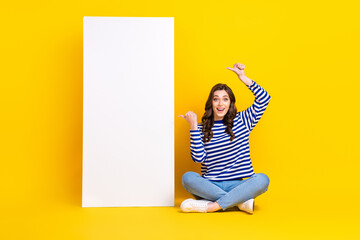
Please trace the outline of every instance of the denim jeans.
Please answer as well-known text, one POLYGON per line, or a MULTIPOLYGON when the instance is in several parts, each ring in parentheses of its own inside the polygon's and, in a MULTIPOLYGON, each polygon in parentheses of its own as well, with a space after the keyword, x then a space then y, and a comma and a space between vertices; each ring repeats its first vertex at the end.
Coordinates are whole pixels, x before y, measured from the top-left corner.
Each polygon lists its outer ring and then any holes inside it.
POLYGON ((268 176, 262 173, 257 173, 246 179, 217 181, 209 180, 204 178, 199 174, 195 172, 189 171, 184 174, 182 178, 182 183, 184 188, 190 193, 198 200, 203 199, 213 201, 218 203, 223 211, 248 200, 256 197, 267 191, 269 183, 269 179, 268 176))

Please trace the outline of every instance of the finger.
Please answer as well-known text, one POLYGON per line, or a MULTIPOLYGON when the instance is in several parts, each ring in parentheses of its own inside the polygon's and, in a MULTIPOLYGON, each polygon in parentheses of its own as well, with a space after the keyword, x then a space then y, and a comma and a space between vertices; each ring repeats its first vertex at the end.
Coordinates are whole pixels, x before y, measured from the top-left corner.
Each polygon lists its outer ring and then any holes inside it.
POLYGON ((177 116, 180 117, 181 117, 185 119, 186 118, 182 115, 177 116))

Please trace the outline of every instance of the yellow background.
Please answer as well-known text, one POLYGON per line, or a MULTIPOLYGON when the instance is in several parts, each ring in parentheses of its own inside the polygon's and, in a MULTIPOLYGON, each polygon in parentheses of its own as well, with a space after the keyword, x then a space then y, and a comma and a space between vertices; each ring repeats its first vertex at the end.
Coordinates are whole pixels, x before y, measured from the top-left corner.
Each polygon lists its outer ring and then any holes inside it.
MULTIPOLYGON (((71 1, 5 1, 0 5, 1 31, 1 152, 1 223, 0 239, 249 239, 359 239, 359 234, 355 227, 359 225, 359 123, 359 29, 359 4, 354 1, 198 1, 71 1), (167 17, 175 17, 175 187, 176 207, 94 208, 81 208, 82 160, 82 16, 167 17), (177 116, 191 110, 197 113, 200 122, 208 94, 212 86, 219 82, 227 83, 236 94, 238 110, 243 110, 253 103, 254 97, 232 71, 225 69, 238 62, 246 64, 245 73, 269 92, 272 99, 264 115, 250 135, 250 149, 255 172, 265 172, 270 178, 269 191, 255 199, 255 212, 253 216, 239 211, 183 214, 178 208, 181 201, 191 196, 181 186, 181 176, 187 171, 200 171, 200 165, 191 161, 189 146, 189 124, 177 116)), ((130 99, 126 106, 132 107, 130 99)))

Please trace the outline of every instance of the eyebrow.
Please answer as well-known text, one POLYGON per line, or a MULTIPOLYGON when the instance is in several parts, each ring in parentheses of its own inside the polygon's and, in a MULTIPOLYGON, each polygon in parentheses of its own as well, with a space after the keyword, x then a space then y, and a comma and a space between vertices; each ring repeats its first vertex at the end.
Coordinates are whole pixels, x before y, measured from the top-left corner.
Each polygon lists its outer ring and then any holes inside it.
MULTIPOLYGON (((218 95, 214 95, 214 97, 220 97, 218 95)), ((228 95, 224 95, 223 97, 228 97, 228 95)))

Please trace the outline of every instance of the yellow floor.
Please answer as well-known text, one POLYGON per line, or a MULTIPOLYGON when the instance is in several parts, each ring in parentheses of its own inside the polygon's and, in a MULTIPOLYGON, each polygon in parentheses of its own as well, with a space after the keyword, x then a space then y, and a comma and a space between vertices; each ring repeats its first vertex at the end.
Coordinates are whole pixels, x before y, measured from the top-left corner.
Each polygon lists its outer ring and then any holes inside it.
POLYGON ((49 205, 45 207, 25 206, 14 209, 7 209, 8 214, 2 216, 2 228, 1 239, 133 239, 223 239, 307 239, 360 239, 360 235, 356 228, 359 222, 356 220, 360 210, 351 211, 352 207, 347 204, 338 205, 331 209, 315 201, 313 205, 301 206, 287 202, 274 205, 269 204, 271 196, 269 193, 267 197, 259 196, 255 201, 255 211, 253 215, 238 211, 236 207, 224 212, 204 213, 184 213, 180 212, 179 206, 183 198, 176 199, 176 207, 141 207, 81 208, 80 203, 49 205))

